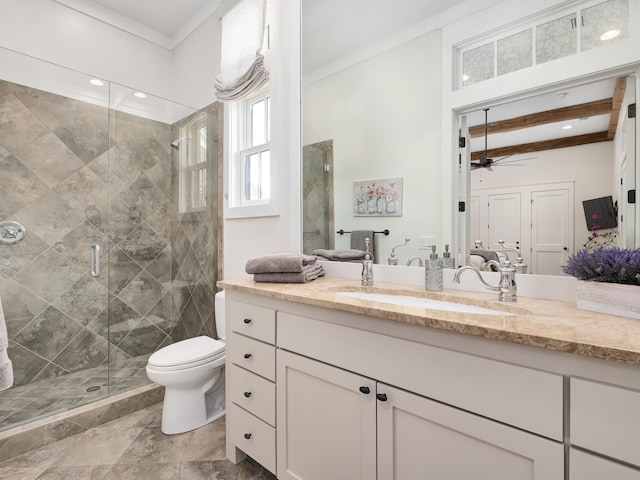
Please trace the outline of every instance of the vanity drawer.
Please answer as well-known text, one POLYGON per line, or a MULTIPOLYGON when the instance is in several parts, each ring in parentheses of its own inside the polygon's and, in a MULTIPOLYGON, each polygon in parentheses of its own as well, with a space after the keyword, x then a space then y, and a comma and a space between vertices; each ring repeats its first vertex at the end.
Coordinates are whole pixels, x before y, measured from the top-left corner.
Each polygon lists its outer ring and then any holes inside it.
POLYGON ((228 432, 234 445, 244 452, 270 471, 275 474, 276 470, 276 429, 234 404, 231 404, 230 412, 231 416, 228 432))
POLYGON ((640 467, 640 398, 640 392, 606 384, 571 377, 570 412, 571 425, 570 430, 572 444, 596 452, 636 465, 640 467))
POLYGON ((264 378, 254 374, 235 365, 231 365, 228 378, 230 379, 230 395, 231 401, 252 413, 272 426, 275 426, 275 407, 276 390, 275 383, 269 381, 264 378))
POLYGON ((228 360, 233 363, 270 380, 275 382, 275 346, 271 345, 234 333, 232 333, 227 345, 227 350, 228 360))
POLYGON ((233 301, 228 301, 227 319, 230 326, 231 331, 269 343, 275 344, 275 310, 241 302, 233 301))

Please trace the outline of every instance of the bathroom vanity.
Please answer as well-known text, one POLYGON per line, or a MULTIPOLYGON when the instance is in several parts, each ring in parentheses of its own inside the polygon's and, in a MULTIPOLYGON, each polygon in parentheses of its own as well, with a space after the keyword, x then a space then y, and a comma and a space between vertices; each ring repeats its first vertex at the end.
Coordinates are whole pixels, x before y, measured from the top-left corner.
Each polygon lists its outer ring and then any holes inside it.
POLYGON ((640 321, 581 311, 571 303, 523 298, 513 305, 497 301, 492 295, 458 291, 426 292, 420 288, 388 284, 362 288, 358 281, 326 277, 303 285, 255 283, 248 279, 218 282, 226 290, 227 340, 227 457, 235 463, 249 455, 281 479, 340 479, 489 478, 497 480, 593 480, 605 478, 640 480, 640 331, 640 321), (363 291, 440 300, 493 310, 489 313, 444 311, 351 297, 339 292, 363 291))

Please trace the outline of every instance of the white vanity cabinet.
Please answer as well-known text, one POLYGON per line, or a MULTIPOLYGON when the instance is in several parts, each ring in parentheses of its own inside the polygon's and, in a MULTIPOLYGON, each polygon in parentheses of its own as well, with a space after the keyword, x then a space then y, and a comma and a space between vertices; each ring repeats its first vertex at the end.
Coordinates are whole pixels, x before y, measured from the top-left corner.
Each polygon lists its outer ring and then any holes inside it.
POLYGON ((420 478, 454 478, 458 479, 487 478, 494 480, 562 480, 564 472, 563 449, 561 444, 521 431, 351 372, 282 350, 277 352, 278 403, 278 477, 282 480, 319 480, 330 479, 357 480, 380 479, 409 480, 420 478))
POLYGON ((246 303, 227 300, 226 388, 227 406, 227 455, 234 463, 243 459, 245 454, 249 455, 274 474, 276 470, 276 428, 275 343, 275 310, 246 303))
POLYGON ((620 480, 640 480, 640 391, 580 378, 571 378, 570 416, 571 420, 571 443, 573 447, 570 453, 570 480, 590 480, 605 478, 620 480), (600 455, 608 457, 602 459, 600 455))

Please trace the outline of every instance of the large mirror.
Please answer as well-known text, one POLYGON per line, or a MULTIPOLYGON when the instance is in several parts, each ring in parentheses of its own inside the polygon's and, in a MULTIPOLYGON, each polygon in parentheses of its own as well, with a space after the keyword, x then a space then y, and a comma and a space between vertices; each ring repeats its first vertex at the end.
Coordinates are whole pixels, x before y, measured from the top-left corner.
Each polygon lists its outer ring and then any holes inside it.
MULTIPOLYGON (((451 232, 442 232, 442 204, 451 197, 451 185, 442 185, 442 169, 451 167, 448 159, 442 159, 441 38, 427 20, 439 13, 432 2, 403 0, 380 10, 385 21, 379 22, 368 2, 302 0, 302 70, 303 204, 303 245, 306 253, 318 248, 345 250, 352 247, 350 231, 364 230, 376 232, 376 263, 387 264, 392 256, 403 266, 413 257, 426 258, 433 243, 439 254, 444 250, 443 239, 453 238, 451 232), (357 210, 364 192, 365 203, 374 198, 383 205, 357 210), (383 201, 391 190, 393 203, 389 214, 383 201), (401 179, 401 191, 389 186, 401 179)), ((626 201, 635 175, 635 125, 630 121, 614 125, 613 136, 603 141, 596 134, 610 130, 612 119, 635 98, 635 80, 623 74, 602 81, 563 86, 563 90, 507 104, 492 104, 487 112, 487 155, 496 163, 479 165, 485 149, 485 107, 465 115, 466 124, 472 127, 470 137, 471 169, 467 183, 470 187, 469 230, 465 238, 482 241, 484 248, 498 248, 497 239, 520 249, 531 273, 560 274, 559 265, 565 256, 584 246, 592 235, 586 224, 583 201, 611 196, 625 222, 632 219, 635 205, 626 201), (544 208, 554 213, 556 208, 544 194, 552 191, 561 197, 570 229, 567 237, 548 239, 550 220, 544 218, 544 208), (571 119, 541 122, 533 126, 517 122, 561 108, 590 104, 595 110, 576 116, 571 129, 561 130, 571 119), (582 137, 586 140, 570 146, 540 148, 541 143, 568 137, 582 137), (499 132, 491 125, 508 119, 520 126, 499 132), (532 213, 540 220, 533 233, 530 225, 532 213), (533 213, 530 207, 532 199, 544 207, 533 213), (624 188, 618 184, 623 175, 628 180, 624 188), (522 146, 536 143, 535 151, 522 146), (614 95, 618 110, 612 112, 614 95), (495 206, 489 210, 483 206, 491 202, 495 206)), ((615 230, 615 241, 624 246, 635 246, 634 228, 619 226, 615 230)))

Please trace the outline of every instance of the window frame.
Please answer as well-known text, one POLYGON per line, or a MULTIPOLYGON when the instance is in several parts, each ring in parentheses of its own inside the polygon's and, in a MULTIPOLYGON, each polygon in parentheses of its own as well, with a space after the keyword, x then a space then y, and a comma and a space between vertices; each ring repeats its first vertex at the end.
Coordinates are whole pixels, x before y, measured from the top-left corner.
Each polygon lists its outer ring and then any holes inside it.
POLYGON ((209 205, 210 199, 208 192, 209 185, 207 185, 209 176, 208 165, 208 142, 205 136, 205 145, 204 154, 200 156, 200 149, 198 146, 200 130, 204 129, 205 135, 208 136, 206 116, 205 112, 201 112, 192 119, 183 125, 179 127, 179 135, 176 141, 178 146, 179 170, 179 214, 205 211, 209 205), (198 171, 203 171, 205 181, 204 192, 204 196, 196 194, 196 186, 193 182, 194 173, 198 171), (205 201, 203 205, 194 206, 195 197, 199 197, 205 201), (197 155, 196 161, 191 162, 194 155, 197 155))
POLYGON ((274 157, 271 142, 271 108, 272 102, 270 89, 267 85, 246 98, 226 104, 225 115, 225 138, 229 139, 228 145, 225 151, 226 160, 225 183, 227 190, 224 196, 225 218, 246 218, 251 217, 274 216, 278 215, 276 181, 277 163, 274 157), (269 151, 269 198, 252 200, 244 199, 245 188, 247 181, 247 172, 245 166, 245 160, 248 156, 256 153, 262 154, 269 151), (268 98, 268 107, 265 112, 266 121, 267 142, 257 145, 250 145, 251 131, 251 105, 257 101, 268 98))

